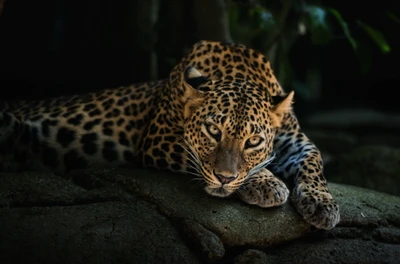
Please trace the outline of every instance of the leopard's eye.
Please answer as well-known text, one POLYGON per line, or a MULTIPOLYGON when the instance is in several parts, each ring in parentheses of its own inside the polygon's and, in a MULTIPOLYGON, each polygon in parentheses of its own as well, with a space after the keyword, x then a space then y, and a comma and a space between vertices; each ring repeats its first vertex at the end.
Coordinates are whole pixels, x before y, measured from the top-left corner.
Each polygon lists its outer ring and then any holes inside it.
POLYGON ((245 149, 252 148, 259 146, 264 140, 262 137, 258 136, 254 136, 248 139, 247 140, 245 144, 245 149))
POLYGON ((221 137, 221 132, 216 125, 215 125, 208 123, 206 125, 207 132, 217 141, 220 141, 221 137))

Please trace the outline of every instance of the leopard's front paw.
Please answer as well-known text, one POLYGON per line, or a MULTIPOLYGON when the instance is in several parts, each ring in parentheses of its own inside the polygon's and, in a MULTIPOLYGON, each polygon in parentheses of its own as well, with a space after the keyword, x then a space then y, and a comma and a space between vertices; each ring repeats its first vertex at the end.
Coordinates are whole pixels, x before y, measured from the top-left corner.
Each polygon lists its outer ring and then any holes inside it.
POLYGON ((259 175, 251 176, 253 177, 241 187, 238 193, 242 200, 249 204, 253 204, 257 205, 261 207, 271 207, 278 206, 285 203, 289 195, 289 191, 285 184, 282 181, 275 177, 269 171, 266 173, 260 173, 259 175))
POLYGON ((297 210, 303 217, 305 221, 320 229, 324 229, 328 230, 333 228, 340 220, 339 206, 334 200, 329 192, 315 191, 311 193, 307 191, 302 190, 299 188, 295 188, 292 199, 295 206, 297 210))

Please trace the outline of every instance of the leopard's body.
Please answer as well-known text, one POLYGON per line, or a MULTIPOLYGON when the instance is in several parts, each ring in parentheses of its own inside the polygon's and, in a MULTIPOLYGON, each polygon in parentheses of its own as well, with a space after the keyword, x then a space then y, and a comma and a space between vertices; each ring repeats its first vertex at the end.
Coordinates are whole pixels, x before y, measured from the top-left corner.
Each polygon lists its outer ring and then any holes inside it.
POLYGON ((260 53, 241 45, 202 41, 195 45, 174 69, 166 80, 101 91, 83 96, 74 96, 32 103, 4 103, 0 113, 0 171, 10 171, 44 169, 60 172, 89 167, 134 164, 194 174, 203 179, 206 185, 205 190, 211 195, 224 197, 236 192, 245 202, 263 207, 277 206, 287 201, 289 192, 285 184, 274 175, 294 182, 292 197, 294 204, 306 221, 319 228, 331 229, 339 222, 339 208, 329 192, 323 173, 323 167, 320 152, 301 130, 292 108, 293 92, 286 94, 278 83, 266 58, 260 53))

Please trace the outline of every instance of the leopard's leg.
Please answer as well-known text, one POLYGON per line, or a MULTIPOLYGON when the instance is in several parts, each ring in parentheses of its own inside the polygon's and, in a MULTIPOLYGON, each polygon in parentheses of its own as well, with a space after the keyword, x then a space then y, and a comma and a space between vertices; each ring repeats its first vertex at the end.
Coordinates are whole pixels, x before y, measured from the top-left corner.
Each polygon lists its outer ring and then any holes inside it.
POLYGON ((294 178, 294 187, 292 195, 292 200, 298 212, 303 215, 304 219, 311 224, 321 229, 331 229, 340 221, 339 206, 334 200, 328 189, 326 180, 323 174, 323 164, 321 154, 315 145, 309 140, 305 134, 301 132, 297 120, 293 114, 288 114, 283 121, 282 127, 277 132, 274 144, 274 149, 277 155, 277 159, 273 163, 271 170, 276 174, 282 175, 285 179, 294 178))
POLYGON ((240 188, 237 192, 242 200, 249 204, 253 204, 257 205, 261 207, 272 207, 281 205, 286 202, 289 195, 289 191, 285 184, 279 179, 273 175, 268 169, 263 169, 251 176, 240 188))

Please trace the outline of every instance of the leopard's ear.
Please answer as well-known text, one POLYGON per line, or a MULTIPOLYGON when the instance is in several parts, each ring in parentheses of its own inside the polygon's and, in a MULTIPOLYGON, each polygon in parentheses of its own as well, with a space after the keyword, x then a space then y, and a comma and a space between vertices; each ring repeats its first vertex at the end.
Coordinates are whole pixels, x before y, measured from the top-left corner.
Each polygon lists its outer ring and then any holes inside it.
POLYGON ((203 76, 194 66, 188 66, 184 72, 183 76, 184 90, 184 94, 182 100, 184 104, 184 118, 186 119, 191 116, 194 111, 202 104, 203 100, 203 96, 202 92, 198 90, 199 86, 209 81, 205 76, 203 76))
POLYGON ((209 81, 208 80, 208 79, 199 72, 195 67, 191 66, 187 67, 184 73, 184 81, 196 90, 201 85, 209 81))
POLYGON ((282 122, 282 120, 285 114, 289 113, 292 109, 293 98, 294 96, 294 91, 292 91, 286 95, 280 96, 273 96, 272 99, 272 112, 271 116, 272 118, 272 122, 275 127, 280 127, 282 122))

